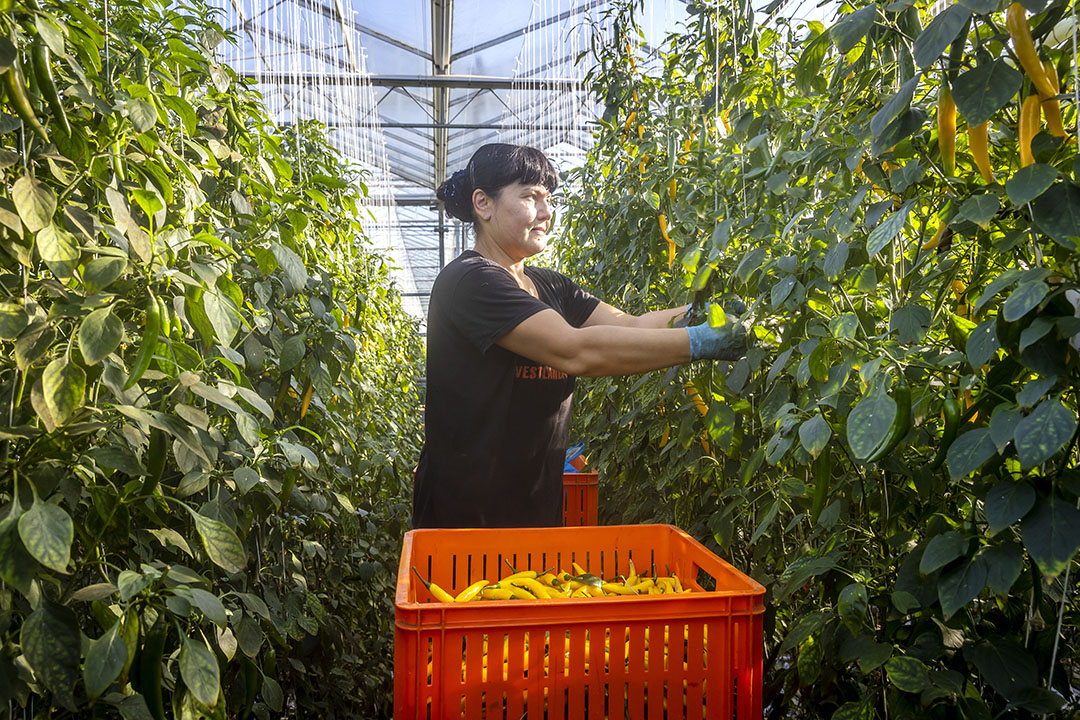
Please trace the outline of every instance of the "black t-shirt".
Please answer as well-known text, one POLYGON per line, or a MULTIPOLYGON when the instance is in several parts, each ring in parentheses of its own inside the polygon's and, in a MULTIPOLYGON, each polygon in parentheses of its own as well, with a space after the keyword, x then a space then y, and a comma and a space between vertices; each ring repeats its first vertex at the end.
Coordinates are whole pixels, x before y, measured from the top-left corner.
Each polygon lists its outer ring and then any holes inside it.
POLYGON ((413 527, 532 527, 562 525, 562 475, 575 377, 537 363, 494 344, 531 314, 554 308, 570 325, 580 328, 600 302, 562 274, 548 269, 524 267, 538 292, 539 300, 520 288, 507 270, 474 251, 467 251, 443 268, 434 284, 429 305, 427 343, 426 441, 415 476, 413 527))

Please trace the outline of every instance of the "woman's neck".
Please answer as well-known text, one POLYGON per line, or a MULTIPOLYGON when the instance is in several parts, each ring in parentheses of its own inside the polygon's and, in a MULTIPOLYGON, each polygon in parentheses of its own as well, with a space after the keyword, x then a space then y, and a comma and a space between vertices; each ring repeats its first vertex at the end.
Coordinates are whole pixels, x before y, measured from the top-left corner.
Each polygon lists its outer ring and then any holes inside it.
POLYGON ((481 255, 505 268, 516 278, 520 280, 524 278, 524 264, 525 258, 515 258, 507 253, 495 243, 488 241, 484 235, 478 235, 474 244, 473 250, 481 255))

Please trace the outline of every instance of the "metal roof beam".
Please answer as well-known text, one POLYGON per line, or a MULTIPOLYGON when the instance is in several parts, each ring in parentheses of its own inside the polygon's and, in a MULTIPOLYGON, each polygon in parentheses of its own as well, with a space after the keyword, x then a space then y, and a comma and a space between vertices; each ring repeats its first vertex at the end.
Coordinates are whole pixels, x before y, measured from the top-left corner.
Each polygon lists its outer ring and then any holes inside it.
POLYGON ((397 39, 384 34, 369 27, 358 23, 350 19, 346 19, 341 11, 340 0, 334 0, 337 11, 320 3, 316 3, 312 6, 300 5, 301 8, 308 7, 331 19, 340 20, 341 24, 360 34, 364 34, 388 44, 416 55, 428 61, 432 59, 431 54, 397 39))
POLYGON ((527 32, 537 30, 563 21, 576 14, 583 13, 608 2, 608 0, 591 0, 582 5, 563 12, 559 15, 550 17, 532 26, 524 27, 454 54, 450 60, 454 61, 524 36, 527 32))
MULTIPOLYGON (((446 77, 450 75, 452 39, 453 0, 432 0, 432 46, 433 64, 432 71, 434 77, 446 77)), ((441 126, 434 128, 434 151, 435 157, 433 187, 438 188, 446 179, 448 130, 444 127, 449 118, 449 103, 450 85, 432 85, 434 105, 434 124, 441 126)))
MULTIPOLYGON (((329 73, 325 74, 305 73, 290 73, 274 78, 277 83, 301 83, 308 82, 331 85, 336 84, 369 84, 376 87, 458 89, 463 88, 517 90, 542 89, 531 87, 542 85, 544 90, 567 90, 580 89, 583 85, 581 80, 567 78, 548 78, 530 79, 527 86, 523 86, 521 78, 448 74, 424 76, 394 75, 367 75, 351 73, 329 73)), ((255 73, 243 72, 237 74, 242 78, 258 79, 255 73)), ((340 60, 336 60, 337 64, 341 65, 340 60)), ((314 53, 318 51, 307 50, 314 53)))

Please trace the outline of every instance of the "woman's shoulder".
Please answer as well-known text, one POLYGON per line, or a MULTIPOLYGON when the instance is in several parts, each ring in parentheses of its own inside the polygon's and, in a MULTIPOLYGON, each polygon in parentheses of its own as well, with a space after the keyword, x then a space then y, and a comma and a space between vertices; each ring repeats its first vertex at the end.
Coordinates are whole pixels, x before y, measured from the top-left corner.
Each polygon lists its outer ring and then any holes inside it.
POLYGON ((432 291, 453 292, 459 285, 474 283, 487 286, 494 284, 500 284, 504 281, 510 284, 515 284, 507 271, 496 263, 471 250, 467 250, 443 267, 436 278, 432 291))

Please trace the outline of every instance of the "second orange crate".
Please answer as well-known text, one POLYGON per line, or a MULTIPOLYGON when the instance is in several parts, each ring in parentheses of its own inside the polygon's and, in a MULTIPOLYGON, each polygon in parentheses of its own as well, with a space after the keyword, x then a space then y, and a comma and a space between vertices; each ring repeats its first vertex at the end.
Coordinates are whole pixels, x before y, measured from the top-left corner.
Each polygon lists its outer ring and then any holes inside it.
POLYGON ((563 473, 563 526, 590 526, 597 525, 598 519, 598 473, 594 472, 563 473))
POLYGON ((762 715, 762 621, 764 588, 677 528, 665 525, 463 530, 416 530, 406 533, 400 560, 395 608, 395 720, 422 718, 563 718, 567 720, 614 718, 760 719, 762 715), (631 558, 640 573, 677 574, 695 593, 675 595, 436 603, 412 572, 412 568, 455 595, 480 578, 494 580, 507 573, 508 563, 518 570, 570 567, 573 561, 604 579, 627 574, 631 558), (702 583, 715 584, 715 591, 703 591, 702 583))

